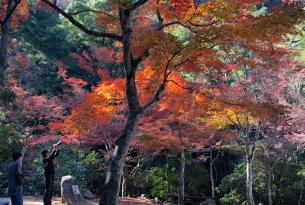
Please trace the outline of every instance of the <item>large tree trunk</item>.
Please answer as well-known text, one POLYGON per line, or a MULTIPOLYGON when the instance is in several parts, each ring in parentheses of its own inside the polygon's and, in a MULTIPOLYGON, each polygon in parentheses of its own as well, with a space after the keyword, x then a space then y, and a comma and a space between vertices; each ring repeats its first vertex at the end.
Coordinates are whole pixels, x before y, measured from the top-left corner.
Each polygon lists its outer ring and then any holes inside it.
MULTIPOLYGON (((9 15, 9 16, 6 20, 2 22, 1 27, 1 31, 0 50, 0 86, 2 86, 5 84, 4 81, 4 76, 7 66, 7 57, 8 51, 9 37, 11 21, 11 16, 13 15, 9 15)), ((16 2, 13 0, 9 0, 7 9, 6 16, 12 12, 14 11, 16 2)))
POLYGON ((125 128, 124 134, 117 140, 111 162, 110 169, 107 174, 104 190, 99 204, 102 205, 117 205, 118 203, 119 194, 121 178, 124 165, 125 156, 126 156, 130 145, 134 128, 137 122, 138 118, 137 116, 130 116, 127 121, 125 128))
POLYGON ((179 178, 180 178, 179 182, 179 186, 178 201, 178 205, 184 205, 184 198, 185 182, 185 152, 183 149, 180 153, 180 163, 179 178))
POLYGON ((0 85, 4 85, 4 75, 7 65, 7 58, 9 34, 9 26, 6 24, 2 26, 1 31, 1 37, 0 54, 0 85))
POLYGON ((272 200, 272 173, 271 169, 268 169, 268 204, 271 205, 272 205, 273 201, 272 200))
POLYGON ((246 172, 247 176, 246 177, 246 193, 247 201, 249 205, 255 205, 255 203, 253 195, 253 172, 252 168, 253 162, 253 157, 249 156, 247 156, 246 172))
POLYGON ((215 183, 214 176, 213 161, 213 150, 211 147, 210 152, 210 176, 211 186, 212 198, 215 199, 215 183))
POLYGON ((131 64, 132 59, 131 48, 132 31, 131 26, 130 15, 130 11, 120 9, 120 16, 121 28, 123 35, 123 58, 124 66, 126 74, 126 95, 128 104, 128 108, 129 112, 127 122, 126 122, 123 134, 116 140, 115 147, 111 161, 110 168, 107 174, 103 194, 100 201, 99 205, 117 205, 118 203, 121 179, 122 174, 124 165, 124 161, 128 151, 136 124, 137 124, 140 113, 140 109, 136 86, 135 77, 136 67, 131 64))

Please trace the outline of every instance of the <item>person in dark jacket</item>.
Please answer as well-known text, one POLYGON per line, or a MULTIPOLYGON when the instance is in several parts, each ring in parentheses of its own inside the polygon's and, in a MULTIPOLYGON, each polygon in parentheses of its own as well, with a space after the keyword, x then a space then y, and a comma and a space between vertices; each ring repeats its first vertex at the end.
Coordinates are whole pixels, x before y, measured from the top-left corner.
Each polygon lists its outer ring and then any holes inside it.
POLYGON ((11 199, 12 205, 23 205, 23 186, 17 183, 17 179, 18 175, 22 175, 22 156, 21 152, 15 152, 12 154, 13 162, 10 163, 8 169, 8 195, 9 195, 11 199))
POLYGON ((42 160, 44 168, 45 180, 45 192, 43 200, 44 204, 45 205, 51 205, 52 203, 51 201, 53 192, 54 178, 55 174, 55 170, 54 166, 53 161, 58 155, 59 154, 58 145, 54 144, 56 145, 53 145, 53 152, 52 150, 50 157, 48 150, 43 150, 41 153, 43 158, 42 160))

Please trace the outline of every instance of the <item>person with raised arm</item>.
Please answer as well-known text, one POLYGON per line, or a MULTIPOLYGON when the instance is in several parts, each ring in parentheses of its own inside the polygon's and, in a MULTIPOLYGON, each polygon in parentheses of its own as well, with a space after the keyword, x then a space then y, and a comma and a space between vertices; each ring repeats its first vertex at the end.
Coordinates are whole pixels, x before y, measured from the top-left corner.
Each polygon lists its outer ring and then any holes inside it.
POLYGON ((44 150, 41 152, 42 158, 43 156, 42 162, 44 167, 45 183, 45 191, 44 195, 43 200, 44 205, 52 205, 51 198, 52 200, 54 182, 55 174, 55 170, 53 160, 58 156, 59 152, 58 147, 60 143, 58 143, 53 145, 53 149, 50 155, 48 150, 44 150))

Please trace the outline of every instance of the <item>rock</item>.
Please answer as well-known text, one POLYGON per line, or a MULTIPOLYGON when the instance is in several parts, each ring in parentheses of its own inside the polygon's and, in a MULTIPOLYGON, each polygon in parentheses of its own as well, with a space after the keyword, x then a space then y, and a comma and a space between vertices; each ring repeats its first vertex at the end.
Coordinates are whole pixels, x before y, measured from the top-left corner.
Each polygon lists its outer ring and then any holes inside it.
POLYGON ((0 199, 0 205, 10 205, 11 204, 9 199, 0 199))
POLYGON ((215 200, 211 199, 207 199, 207 200, 199 204, 202 205, 216 205, 216 204, 215 200))
POLYGON ((95 197, 89 189, 81 189, 81 193, 84 198, 87 199, 91 200, 95 198, 95 197))
POLYGON ((80 191, 79 187, 75 178, 71 176, 63 176, 61 180, 61 197, 62 203, 66 203, 68 205, 86 205, 88 204, 85 200, 80 191))
POLYGON ((151 203, 154 204, 158 204, 159 202, 158 198, 156 196, 155 198, 150 200, 151 203))

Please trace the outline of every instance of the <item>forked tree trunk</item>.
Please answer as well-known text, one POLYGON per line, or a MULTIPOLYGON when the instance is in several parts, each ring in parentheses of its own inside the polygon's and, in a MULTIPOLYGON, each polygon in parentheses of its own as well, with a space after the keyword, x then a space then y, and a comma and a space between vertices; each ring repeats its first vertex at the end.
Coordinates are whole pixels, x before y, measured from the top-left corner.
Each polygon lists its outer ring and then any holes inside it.
POLYGON ((135 76, 136 68, 133 68, 131 64, 131 45, 132 33, 130 17, 131 14, 129 10, 123 10, 121 9, 119 13, 120 15, 121 28, 123 35, 123 58, 124 66, 126 74, 126 94, 128 105, 129 112, 127 122, 126 122, 123 134, 116 140, 115 147, 111 161, 110 168, 107 174, 104 189, 99 205, 117 205, 118 201, 120 188, 121 178, 123 170, 125 157, 127 155, 135 127, 138 121, 139 113, 139 103, 138 99, 136 86, 135 81, 135 76))
POLYGON ((272 205, 273 201, 272 200, 272 172, 270 168, 268 170, 268 204, 271 205, 272 205))
POLYGON ((212 198, 215 199, 215 183, 214 176, 213 161, 213 149, 211 149, 210 152, 210 176, 211 186, 212 198))
POLYGON ((247 201, 249 205, 255 205, 255 203, 253 195, 253 172, 252 168, 253 162, 253 157, 249 156, 247 156, 246 169, 246 193, 247 201))
POLYGON ((180 163, 179 178, 180 178, 179 182, 179 186, 178 201, 178 205, 184 205, 184 200, 185 184, 185 152, 183 149, 180 153, 180 163))

